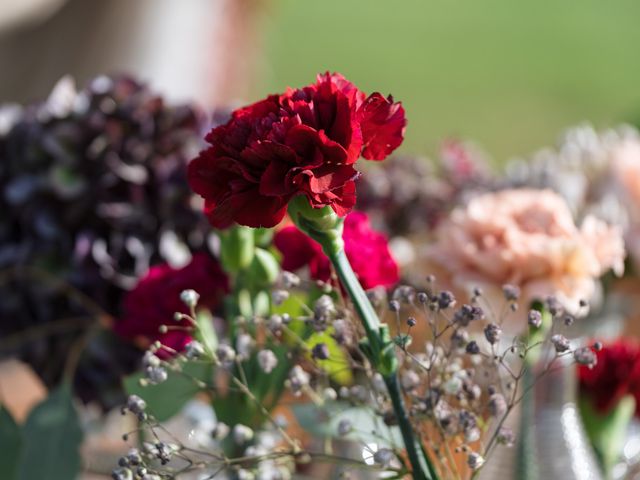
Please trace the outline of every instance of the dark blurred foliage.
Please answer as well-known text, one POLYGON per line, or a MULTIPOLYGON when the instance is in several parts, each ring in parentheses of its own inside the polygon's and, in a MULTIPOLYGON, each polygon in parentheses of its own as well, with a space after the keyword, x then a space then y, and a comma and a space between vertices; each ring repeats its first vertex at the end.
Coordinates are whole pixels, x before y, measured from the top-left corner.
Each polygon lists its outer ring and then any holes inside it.
POLYGON ((369 162, 366 170, 357 183, 357 209, 367 211, 376 225, 392 236, 408 236, 427 233, 437 226, 453 207, 478 190, 487 190, 493 182, 484 155, 472 145, 452 140, 443 144, 436 161, 414 156, 395 156, 383 162, 369 162))
POLYGON ((66 368, 73 368, 75 352, 82 352, 75 376, 76 393, 85 401, 98 399, 106 408, 120 402, 119 378, 134 367, 140 352, 99 326, 109 326, 118 316, 122 296, 151 265, 164 261, 175 265, 186 262, 191 252, 207 249, 209 228, 186 183, 185 163, 198 148, 205 124, 203 115, 192 106, 168 106, 160 96, 132 78, 100 76, 76 92, 70 79, 62 79, 47 101, 21 108, 7 107, 0 111, 0 304, 0 355, 16 354, 31 365, 49 387, 59 383, 66 368))

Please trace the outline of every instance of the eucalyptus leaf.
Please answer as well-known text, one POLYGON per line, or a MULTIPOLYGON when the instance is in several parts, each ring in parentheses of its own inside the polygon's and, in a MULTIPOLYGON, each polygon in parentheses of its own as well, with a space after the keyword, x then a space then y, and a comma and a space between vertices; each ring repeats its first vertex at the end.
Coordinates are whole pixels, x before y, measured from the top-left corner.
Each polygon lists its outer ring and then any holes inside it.
POLYGON ((160 421, 165 421, 179 412, 183 406, 201 390, 195 379, 209 383, 212 376, 212 365, 201 363, 191 362, 184 364, 182 372, 169 371, 167 380, 159 384, 142 387, 139 380, 144 377, 142 373, 131 375, 124 379, 125 390, 129 395, 136 394, 145 400, 148 412, 160 421))
POLYGON ((389 427, 382 421, 369 409, 361 407, 356 407, 346 402, 328 402, 320 407, 312 403, 300 404, 293 405, 292 410, 300 426, 313 435, 320 438, 347 438, 366 443, 375 443, 381 446, 393 448, 403 445, 402 437, 399 428, 395 426, 389 427), (343 437, 338 434, 338 425, 343 420, 347 420, 351 423, 353 428, 352 432, 343 437))
POLYGON ((13 418, 7 410, 0 405, 0 470, 3 474, 3 478, 10 479, 16 478, 22 444, 22 436, 20 428, 15 422, 13 418))
POLYGON ((33 480, 37 479, 58 480, 70 480, 76 478, 81 468, 80 446, 83 435, 73 402, 71 388, 67 383, 56 389, 43 402, 36 406, 29 416, 23 430, 23 445, 16 477, 17 480, 33 480))

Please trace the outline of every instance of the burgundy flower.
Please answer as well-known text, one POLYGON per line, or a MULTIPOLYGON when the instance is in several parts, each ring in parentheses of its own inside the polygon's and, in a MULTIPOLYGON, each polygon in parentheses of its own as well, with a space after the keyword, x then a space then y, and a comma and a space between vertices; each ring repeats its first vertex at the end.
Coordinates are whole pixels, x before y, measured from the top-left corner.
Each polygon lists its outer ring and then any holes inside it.
POLYGON ((329 206, 340 216, 344 216, 355 204, 355 179, 358 173, 353 166, 361 155, 370 160, 382 160, 402 142, 406 122, 403 107, 376 92, 368 97, 340 74, 320 74, 315 84, 299 89, 288 89, 283 95, 272 95, 261 101, 235 111, 229 122, 212 130, 205 138, 212 145, 190 163, 188 171, 190 184, 193 190, 205 199, 205 211, 214 227, 225 228, 234 222, 253 227, 274 227, 285 215, 288 202, 296 195, 305 195, 314 208, 329 206))
MULTIPOLYGON (((345 253, 363 288, 370 289, 379 286, 390 287, 399 281, 398 267, 389 250, 386 237, 382 234, 371 229, 367 214, 360 212, 351 212, 345 219, 343 238, 345 245, 345 253)), ((331 265, 329 260, 323 253, 320 245, 293 226, 287 226, 276 233, 274 240, 275 245, 283 254, 282 266, 284 270, 295 271, 305 266, 309 267, 311 277, 317 280, 326 281, 330 279, 331 271, 331 265)))
POLYGON ((114 327, 114 331, 123 338, 130 340, 143 339, 146 344, 158 340, 163 344, 180 352, 192 338, 188 332, 180 330, 170 330, 162 335, 159 331, 160 325, 181 326, 188 326, 186 321, 174 322, 174 312, 188 313, 188 309, 180 298, 181 292, 187 289, 193 289, 200 295, 199 306, 213 309, 218 306, 223 296, 228 290, 228 279, 215 259, 204 253, 197 253, 186 267, 176 269, 164 263, 150 268, 146 276, 139 281, 135 288, 126 295, 123 302, 123 315, 114 327))
POLYGON ((617 405, 621 398, 628 394, 634 395, 636 402, 636 415, 640 415, 640 346, 635 342, 621 339, 604 347, 601 351, 597 352, 597 364, 592 368, 585 366, 579 366, 580 389, 582 393, 589 397, 598 411, 606 413, 617 405))

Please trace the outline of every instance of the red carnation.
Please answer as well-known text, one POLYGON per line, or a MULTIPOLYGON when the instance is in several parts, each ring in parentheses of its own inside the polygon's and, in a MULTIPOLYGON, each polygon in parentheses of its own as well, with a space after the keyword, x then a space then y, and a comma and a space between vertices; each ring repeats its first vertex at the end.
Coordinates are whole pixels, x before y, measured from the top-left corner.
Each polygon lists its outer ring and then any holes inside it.
POLYGON ((601 351, 597 352, 597 364, 592 368, 585 366, 579 366, 580 389, 582 393, 589 397, 598 411, 605 413, 616 406, 619 401, 627 394, 634 395, 636 402, 636 415, 640 415, 640 347, 637 343, 622 339, 603 347, 601 351))
POLYGON ((229 122, 212 130, 205 138, 211 145, 189 164, 188 174, 191 188, 205 199, 205 211, 214 227, 225 228, 234 222, 251 227, 274 227, 285 215, 288 202, 296 195, 305 195, 314 208, 329 206, 340 216, 344 216, 355 204, 355 179, 358 173, 353 166, 361 155, 370 160, 382 160, 402 142, 406 122, 403 107, 376 92, 368 97, 340 74, 318 75, 317 83, 300 89, 288 89, 283 95, 272 95, 261 101, 235 111, 229 122))
MULTIPOLYGON (((345 218, 343 238, 345 245, 345 253, 355 273, 364 289, 369 289, 379 286, 390 287, 397 283, 399 279, 398 267, 389 250, 386 237, 382 234, 371 229, 367 214, 360 212, 352 212, 345 218)), ((295 271, 305 266, 309 267, 311 277, 317 280, 328 281, 331 275, 331 265, 329 260, 324 254, 320 245, 293 226, 287 226, 276 233, 274 240, 275 245, 283 254, 282 266, 284 270, 295 271)))
POLYGON ((205 253, 197 253, 186 267, 176 269, 166 264, 154 266, 150 269, 145 277, 141 279, 133 290, 127 294, 123 302, 123 315, 114 327, 114 331, 123 338, 130 340, 142 338, 148 343, 158 340, 165 345, 180 352, 192 339, 188 332, 179 330, 170 330, 162 335, 158 330, 161 325, 189 327, 187 321, 175 322, 174 317, 175 312, 188 313, 188 309, 180 298, 181 292, 187 289, 193 289, 200 295, 199 306, 213 309, 219 305, 222 297, 228 290, 228 280, 217 261, 205 253))

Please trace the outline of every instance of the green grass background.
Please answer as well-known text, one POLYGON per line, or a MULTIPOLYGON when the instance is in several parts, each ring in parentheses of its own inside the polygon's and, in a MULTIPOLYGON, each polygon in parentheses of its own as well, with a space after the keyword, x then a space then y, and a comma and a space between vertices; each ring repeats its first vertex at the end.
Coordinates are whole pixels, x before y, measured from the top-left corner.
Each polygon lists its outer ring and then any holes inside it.
POLYGON ((587 120, 601 127, 640 117, 640 0, 534 0, 273 0, 265 15, 265 42, 260 75, 254 81, 255 96, 309 83, 318 71, 340 71, 365 91, 379 90, 383 93, 391 93, 405 104, 409 121, 404 151, 430 154, 437 151, 440 140, 447 136, 460 136, 473 139, 490 152, 498 162, 554 142, 564 127, 587 120))

